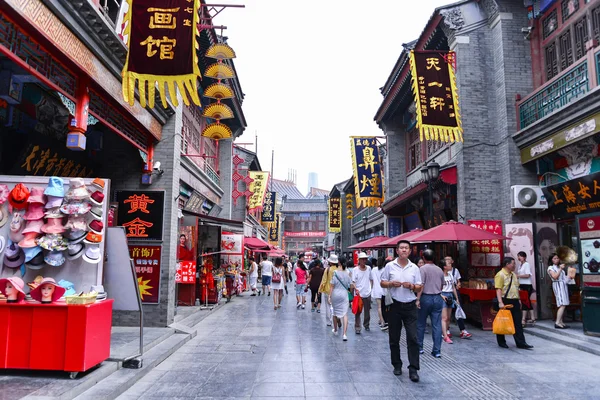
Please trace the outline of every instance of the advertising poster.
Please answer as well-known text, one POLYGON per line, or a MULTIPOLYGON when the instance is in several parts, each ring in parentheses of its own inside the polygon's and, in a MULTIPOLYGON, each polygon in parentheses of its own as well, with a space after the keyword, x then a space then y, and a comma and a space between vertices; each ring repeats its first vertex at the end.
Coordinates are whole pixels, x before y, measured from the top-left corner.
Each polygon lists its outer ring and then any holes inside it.
MULTIPOLYGON (((499 240, 484 240, 482 241, 472 241, 468 242, 468 250, 470 262, 472 267, 500 267, 502 262, 503 254, 502 242, 499 240)), ((472 227, 494 233, 499 235, 503 235, 502 228, 502 220, 470 220, 466 223, 472 227)))
MULTIPOLYGON (((518 274, 521 264, 518 259, 518 253, 522 251, 526 254, 527 258, 526 259, 530 266, 531 278, 533 288, 535 292, 537 286, 536 281, 535 254, 533 227, 533 223, 523 223, 519 224, 505 224, 505 236, 512 240, 506 241, 507 255, 515 259, 516 263, 516 271, 518 274)), ((534 292, 531 297, 532 302, 536 300, 536 293, 534 292)))
POLYGON ((130 256, 134 263, 136 271, 141 301, 147 304, 155 304, 159 303, 160 274, 161 246, 139 245, 129 245, 130 256))
POLYGON ((116 190, 116 199, 118 204, 117 225, 125 227, 128 240, 136 240, 145 241, 150 240, 161 241, 163 232, 164 202, 165 191, 140 191, 116 190))
POLYGON ((187 284, 194 284, 196 281, 196 261, 179 261, 176 266, 176 272, 175 279, 176 283, 187 284))
POLYGON ((580 242, 581 268, 583 275, 600 275, 600 216, 587 216, 578 218, 580 242))

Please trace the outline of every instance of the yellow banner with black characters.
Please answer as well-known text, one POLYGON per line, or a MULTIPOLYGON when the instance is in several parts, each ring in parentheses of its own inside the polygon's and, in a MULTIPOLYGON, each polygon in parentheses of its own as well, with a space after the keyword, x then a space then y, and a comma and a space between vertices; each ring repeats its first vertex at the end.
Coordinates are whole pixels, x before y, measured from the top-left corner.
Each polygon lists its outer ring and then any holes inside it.
POLYGON ((415 97, 417 126, 420 134, 420 140, 431 140, 447 142, 463 141, 463 131, 461 123, 458 96, 455 73, 455 53, 451 51, 418 51, 412 50, 410 54, 410 64, 413 92, 415 97))
POLYGON ((333 232, 333 233, 341 231, 342 218, 341 217, 341 201, 340 197, 329 197, 329 232, 333 232))
POLYGON ((379 207, 384 200, 383 189, 383 179, 377 141, 374 137, 359 137, 353 136, 351 139, 351 153, 353 166, 356 204, 356 208, 367 207, 379 207))
POLYGON ((253 180, 250 184, 248 189, 251 194, 248 199, 248 206, 250 212, 256 209, 262 210, 263 206, 269 178, 269 172, 257 171, 249 171, 248 176, 253 180))

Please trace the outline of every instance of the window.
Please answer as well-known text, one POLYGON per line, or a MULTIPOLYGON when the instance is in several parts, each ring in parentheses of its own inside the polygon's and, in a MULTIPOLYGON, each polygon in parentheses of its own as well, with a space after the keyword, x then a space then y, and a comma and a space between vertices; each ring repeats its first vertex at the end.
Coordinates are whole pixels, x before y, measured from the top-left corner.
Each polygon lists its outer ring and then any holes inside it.
POLYGON ((411 171, 418 167, 422 162, 422 143, 419 138, 419 133, 417 129, 414 129, 408 133, 408 141, 409 145, 408 150, 408 166, 407 164, 408 171, 411 171))
POLYGON ((562 18, 563 23, 572 15, 579 9, 579 0, 562 0, 561 4, 561 8, 562 18))
POLYGON ((548 81, 558 74, 557 56, 556 51, 556 44, 552 43, 545 47, 546 78, 548 81))
POLYGON ((428 141, 426 142, 427 152, 427 156, 428 158, 434 154, 440 149, 446 146, 448 144, 447 143, 440 141, 428 141))
POLYGON ((559 41, 560 63, 561 71, 567 68, 573 64, 573 53, 572 48, 571 33, 569 29, 559 36, 559 41))
POLYGON ((600 41, 600 7, 597 7, 592 10, 591 15, 593 32, 594 38, 598 41, 600 41))
POLYGON ((294 221, 293 220, 289 220, 286 218, 284 225, 284 231, 293 231, 293 225, 294 221))
POLYGON ((325 223, 321 221, 319 221, 318 224, 318 231, 325 231, 325 223))
POLYGON ((198 131, 197 136, 201 138, 202 142, 202 147, 203 153, 207 156, 204 161, 209 165, 216 171, 216 163, 217 159, 212 157, 217 157, 216 140, 205 137, 201 137, 198 131))
POLYGON ((548 38, 556 29, 558 27, 557 16, 557 12, 555 8, 542 22, 543 38, 544 39, 548 38))
POLYGON ((575 59, 577 60, 585 55, 586 51, 586 43, 589 39, 587 17, 585 16, 574 24, 575 50, 575 59))

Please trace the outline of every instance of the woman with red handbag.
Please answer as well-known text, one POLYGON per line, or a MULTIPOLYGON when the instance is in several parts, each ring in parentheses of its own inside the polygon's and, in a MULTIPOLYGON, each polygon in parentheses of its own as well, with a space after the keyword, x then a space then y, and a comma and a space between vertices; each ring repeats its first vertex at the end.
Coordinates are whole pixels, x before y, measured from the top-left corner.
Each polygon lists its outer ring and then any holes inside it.
POLYGON ((272 271, 272 282, 271 286, 273 290, 274 311, 281 307, 281 300, 283 296, 283 292, 285 285, 285 276, 284 272, 283 261, 281 257, 277 257, 275 260, 275 264, 272 271))

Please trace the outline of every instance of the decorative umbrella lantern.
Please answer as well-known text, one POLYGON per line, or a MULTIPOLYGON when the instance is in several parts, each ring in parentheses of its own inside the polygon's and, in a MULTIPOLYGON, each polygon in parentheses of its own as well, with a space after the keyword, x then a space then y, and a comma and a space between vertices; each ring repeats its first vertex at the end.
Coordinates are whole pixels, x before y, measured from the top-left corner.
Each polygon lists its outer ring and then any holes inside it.
POLYGON ((219 121, 214 123, 210 124, 204 128, 202 132, 202 136, 213 139, 218 140, 230 138, 232 137, 232 132, 230 128, 226 125, 222 124, 219 121))

